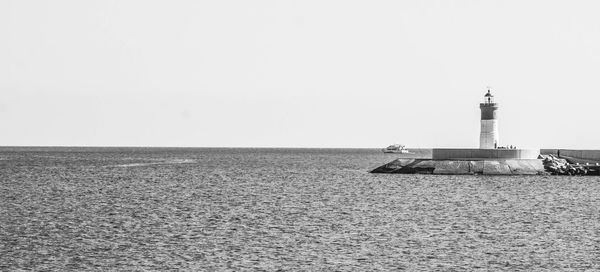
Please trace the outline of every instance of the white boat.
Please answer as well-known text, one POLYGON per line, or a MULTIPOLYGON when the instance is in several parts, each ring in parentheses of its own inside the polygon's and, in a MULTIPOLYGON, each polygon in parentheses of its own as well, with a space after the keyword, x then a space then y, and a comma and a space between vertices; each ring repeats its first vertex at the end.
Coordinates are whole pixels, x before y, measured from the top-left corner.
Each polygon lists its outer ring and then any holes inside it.
POLYGON ((391 145, 381 150, 385 153, 409 153, 409 152, 405 147, 404 145, 396 144, 392 145, 391 145))

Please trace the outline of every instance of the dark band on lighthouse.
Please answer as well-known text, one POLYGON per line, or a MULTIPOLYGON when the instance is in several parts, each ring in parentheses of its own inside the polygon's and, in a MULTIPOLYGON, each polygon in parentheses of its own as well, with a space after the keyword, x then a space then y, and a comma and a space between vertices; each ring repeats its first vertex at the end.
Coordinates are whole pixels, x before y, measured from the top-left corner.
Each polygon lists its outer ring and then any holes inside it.
POLYGON ((480 104, 481 114, 481 120, 493 120, 497 119, 497 114, 498 104, 494 103, 495 104, 488 104, 482 103, 480 104))

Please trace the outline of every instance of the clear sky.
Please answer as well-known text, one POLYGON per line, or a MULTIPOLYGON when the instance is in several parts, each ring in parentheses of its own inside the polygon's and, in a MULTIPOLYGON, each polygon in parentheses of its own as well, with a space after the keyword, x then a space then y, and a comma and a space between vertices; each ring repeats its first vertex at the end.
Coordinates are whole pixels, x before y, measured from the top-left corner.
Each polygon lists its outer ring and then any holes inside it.
POLYGON ((384 147, 393 143, 402 143, 410 147, 479 147, 479 103, 489 85, 500 104, 499 120, 500 144, 523 147, 600 148, 600 85, 600 1, 524 1, 520 0, 400 1, 302 0, 244 1, 149 0, 47 1, 1 0, 0 8, 0 145, 138 146, 259 147, 384 147))

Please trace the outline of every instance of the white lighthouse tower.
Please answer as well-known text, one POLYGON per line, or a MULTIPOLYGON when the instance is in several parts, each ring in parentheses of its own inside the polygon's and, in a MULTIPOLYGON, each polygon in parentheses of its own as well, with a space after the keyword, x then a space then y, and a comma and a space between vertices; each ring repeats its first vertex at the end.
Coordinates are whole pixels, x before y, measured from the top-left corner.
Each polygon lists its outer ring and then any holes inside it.
POLYGON ((498 147, 499 143, 498 122, 496 113, 498 109, 498 104, 494 102, 494 97, 488 88, 488 92, 484 95, 484 103, 480 103, 481 115, 481 121, 480 144, 480 149, 494 149, 498 147))

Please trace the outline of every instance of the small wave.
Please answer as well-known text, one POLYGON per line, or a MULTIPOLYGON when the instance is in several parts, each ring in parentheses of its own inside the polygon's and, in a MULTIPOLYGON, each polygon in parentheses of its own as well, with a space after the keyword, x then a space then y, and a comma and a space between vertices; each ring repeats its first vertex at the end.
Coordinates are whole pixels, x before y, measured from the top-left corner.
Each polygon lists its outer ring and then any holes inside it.
POLYGON ((138 163, 132 163, 124 164, 112 165, 108 167, 138 167, 154 165, 175 164, 195 163, 197 161, 190 159, 173 159, 171 160, 167 160, 159 162, 138 163))
POLYGON ((167 163, 172 164, 189 163, 195 163, 196 161, 197 160, 189 159, 174 159, 172 160, 168 160, 167 163))

